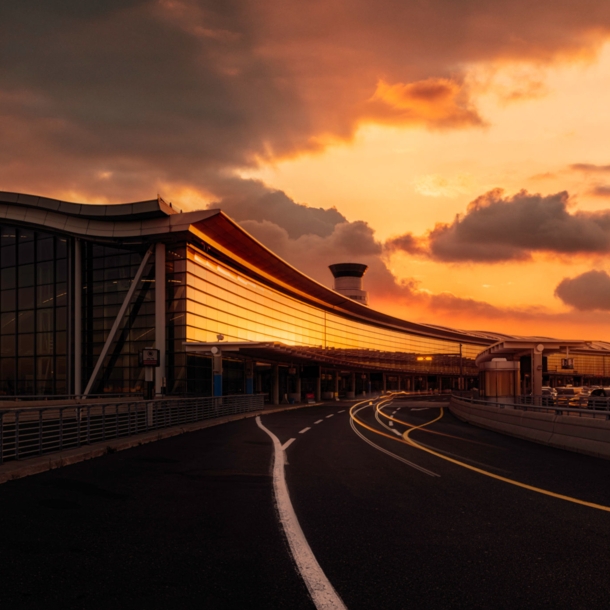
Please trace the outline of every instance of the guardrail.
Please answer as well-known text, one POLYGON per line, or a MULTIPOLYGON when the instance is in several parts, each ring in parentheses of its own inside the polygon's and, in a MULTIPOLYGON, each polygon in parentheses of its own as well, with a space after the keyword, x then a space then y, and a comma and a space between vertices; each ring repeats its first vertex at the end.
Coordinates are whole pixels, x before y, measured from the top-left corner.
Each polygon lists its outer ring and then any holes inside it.
MULTIPOLYGON (((92 399, 129 398, 133 399, 135 397, 133 393, 106 393, 102 394, 91 394, 87 395, 79 394, 66 394, 62 395, 48 394, 43 394, 37 395, 33 394, 7 395, 0 395, 0 403, 5 402, 53 401, 64 400, 79 400, 92 399)), ((143 394, 138 394, 136 398, 141 398, 143 394)))
POLYGON ((473 404, 503 408, 547 413, 553 412, 559 415, 566 414, 581 417, 591 417, 605 419, 610 419, 610 405, 607 401, 603 403, 598 400, 589 400, 589 397, 562 396, 555 398, 547 395, 539 396, 518 396, 513 398, 513 402, 503 402, 493 398, 477 398, 466 395, 462 392, 452 394, 459 400, 473 404))
POLYGON ((107 403, 77 404, 43 407, 11 408, 0 410, 0 464, 8 461, 25 459, 90 444, 214 418, 260 410, 264 407, 263 395, 238 395, 232 396, 179 399, 160 399, 148 401, 131 401, 107 403))

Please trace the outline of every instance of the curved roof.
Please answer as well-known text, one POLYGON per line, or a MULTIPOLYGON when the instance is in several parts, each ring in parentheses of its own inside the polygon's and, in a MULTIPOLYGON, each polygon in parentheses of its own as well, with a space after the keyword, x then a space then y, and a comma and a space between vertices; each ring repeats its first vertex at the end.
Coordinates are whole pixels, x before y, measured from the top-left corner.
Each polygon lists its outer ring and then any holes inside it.
MULTIPOLYGON (((513 335, 483 331, 466 331, 429 324, 413 323, 372 309, 332 290, 304 274, 271 251, 220 210, 201 210, 182 214, 160 198, 140 202, 117 204, 79 204, 19 193, 0 192, 0 218, 21 224, 53 230, 83 238, 104 241, 120 241, 122 245, 147 241, 171 241, 175 239, 197 239, 215 249, 230 264, 256 276, 264 282, 300 299, 332 312, 367 323, 422 336, 483 346, 489 346, 500 341, 518 338, 513 335)), ((610 345, 600 341, 596 346, 598 350, 610 349, 610 345)))
POLYGON ((74 217, 97 219, 107 219, 111 217, 115 220, 141 220, 153 218, 162 218, 168 215, 178 213, 172 207, 160 198, 138 202, 115 204, 81 204, 32 195, 0 191, 0 202, 15 204, 22 208, 31 208, 44 211, 56 212, 74 217))

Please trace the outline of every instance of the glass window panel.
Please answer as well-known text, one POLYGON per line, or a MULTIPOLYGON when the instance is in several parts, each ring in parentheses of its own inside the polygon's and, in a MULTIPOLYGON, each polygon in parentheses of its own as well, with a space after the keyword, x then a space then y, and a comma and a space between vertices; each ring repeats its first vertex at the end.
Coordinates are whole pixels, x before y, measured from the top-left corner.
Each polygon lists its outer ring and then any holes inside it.
POLYGON ((62 355, 66 354, 66 332, 55 332, 55 354, 62 355))
POLYGON ((53 358, 49 357, 38 357, 36 360, 36 371, 37 383, 52 381, 54 375, 53 362, 53 358))
POLYGON ((18 310, 34 308, 35 304, 35 296, 36 292, 34 287, 30 287, 28 288, 19 288, 18 293, 18 302, 17 306, 18 310))
POLYGON ((0 376, 3 380, 10 379, 14 379, 16 371, 16 363, 15 359, 13 355, 9 358, 2 358, 0 361, 0 376))
POLYGON ((16 329, 16 312, 9 312, 7 313, 2 313, 0 316, 0 334, 14 334, 16 329))
POLYGON ((0 294, 0 309, 3 311, 11 311, 16 309, 16 290, 3 290, 0 294))
POLYGON ((18 242, 20 243, 33 242, 34 238, 34 232, 30 230, 24 229, 19 229, 18 232, 18 242))
POLYGON ((53 261, 48 261, 40 263, 36 266, 36 280, 38 285, 53 283, 54 281, 53 271, 54 265, 53 261))
POLYGON ((62 378, 65 377, 66 373, 66 358, 64 357, 57 357, 56 360, 56 364, 55 368, 57 376, 62 378))
POLYGON ((10 246, 1 248, 0 253, 0 266, 4 268, 9 266, 11 267, 15 266, 16 262, 16 253, 15 246, 14 245, 10 246))
POLYGON ((18 333, 34 333, 34 311, 19 311, 17 317, 18 333))
MULTIPOLYGON (((37 355, 53 355, 53 332, 36 332, 36 351, 37 355)), ((20 353, 20 355, 26 355, 20 353)))
POLYGON ((34 285, 35 267, 33 264, 28 264, 26 265, 20 264, 18 270, 18 281, 19 287, 28 287, 34 285))
POLYGON ((67 258, 67 240, 64 238, 56 238, 56 259, 67 258))
POLYGON ((34 339, 35 335, 32 333, 28 334, 18 334, 18 356, 34 356, 34 339))
POLYGON ((53 238, 48 238, 46 239, 39 239, 37 243, 36 256, 37 261, 39 262, 52 260, 54 255, 53 248, 54 245, 53 238))
POLYGON ((52 307, 54 303, 54 286, 51 284, 47 285, 37 287, 37 307, 41 308, 48 307, 52 307))
POLYGON ((67 261, 68 260, 65 259, 56 261, 56 275, 55 282, 65 282, 67 279, 67 261))
POLYGON ((20 235, 20 240, 18 244, 18 257, 19 265, 33 263, 34 259, 35 245, 33 241, 27 241, 23 242, 20 235))
POLYGON ((16 228, 7 226, 2 226, 0 229, 0 246, 14 245, 16 241, 16 228))
POLYGON ((39 309, 36 315, 37 321, 37 325, 36 329, 37 333, 51 332, 54 330, 53 326, 54 316, 52 307, 51 309, 47 308, 48 309, 39 309))
POLYGON ((63 283, 56 283, 56 306, 65 306, 67 302, 67 284, 63 283))
POLYGON ((15 335, 2 335, 0 338, 0 355, 3 357, 12 357, 16 356, 15 347, 15 335))
POLYGON ((15 267, 10 267, 2 269, 0 276, 0 288, 4 290, 5 289, 12 289, 16 287, 16 274, 15 267))
POLYGON ((18 381, 18 391, 25 393, 33 393, 34 387, 34 358, 30 357, 18 359, 17 377, 18 381))
POLYGON ((57 307, 56 311, 55 322, 55 330, 67 330, 67 307, 57 307))

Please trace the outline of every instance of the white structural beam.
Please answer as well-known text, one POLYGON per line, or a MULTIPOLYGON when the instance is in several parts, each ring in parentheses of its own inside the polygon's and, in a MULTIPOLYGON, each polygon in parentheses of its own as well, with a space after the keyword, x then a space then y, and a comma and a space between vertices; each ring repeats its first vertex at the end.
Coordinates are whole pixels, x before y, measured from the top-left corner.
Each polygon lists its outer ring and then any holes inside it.
POLYGON ((133 295, 142 276, 147 263, 151 255, 153 246, 151 246, 146 252, 122 304, 105 343, 83 394, 85 397, 89 394, 105 358, 111 345, 133 295))
POLYGON ((155 341, 156 347, 159 351, 159 365, 155 370, 155 394, 160 396, 162 392, 163 381, 166 376, 166 272, 165 263, 166 255, 164 242, 155 244, 155 341))

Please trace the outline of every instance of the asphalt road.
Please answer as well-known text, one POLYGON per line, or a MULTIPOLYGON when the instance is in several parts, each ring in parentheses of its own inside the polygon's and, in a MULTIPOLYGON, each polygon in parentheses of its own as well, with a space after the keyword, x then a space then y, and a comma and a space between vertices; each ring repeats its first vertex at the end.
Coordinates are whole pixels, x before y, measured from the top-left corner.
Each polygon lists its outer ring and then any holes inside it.
MULTIPOLYGON (((610 608, 610 513, 511 484, 514 480, 537 489, 610 507, 610 462, 514 439, 461 423, 443 409, 441 419, 410 434, 412 439, 439 453, 435 456, 403 442, 402 435, 408 428, 432 421, 441 415, 440 404, 396 401, 383 411, 396 420, 391 423, 369 406, 355 414, 372 431, 358 425, 360 432, 379 448, 369 445, 351 429, 348 405, 335 404, 266 415, 260 419, 283 443, 295 438, 286 450, 286 475, 292 503, 304 533, 325 574, 349 608, 610 608), (499 475, 505 482, 483 473, 499 475)), ((0 486, 0 603, 1 607, 132 608, 312 608, 312 603, 290 557, 274 508, 271 474, 273 444, 252 418, 154 443, 0 486)))

